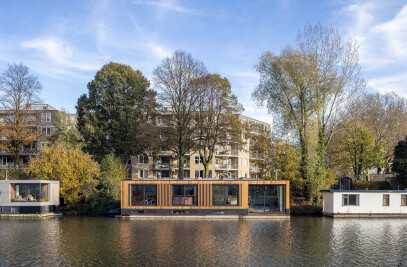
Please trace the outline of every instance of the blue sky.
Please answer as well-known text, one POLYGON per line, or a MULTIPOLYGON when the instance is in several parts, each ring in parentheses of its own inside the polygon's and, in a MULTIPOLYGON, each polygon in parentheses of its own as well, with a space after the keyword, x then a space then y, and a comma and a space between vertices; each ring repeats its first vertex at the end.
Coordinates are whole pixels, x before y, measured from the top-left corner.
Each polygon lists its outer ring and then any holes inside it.
POLYGON ((360 0, 350 1, 341 0, 329 1, 254 0, 240 1, 169 1, 149 0, 119 1, 2 1, 0 3, 0 73, 7 69, 8 63, 25 63, 39 79, 43 86, 41 96, 44 102, 58 108, 65 108, 75 113, 75 104, 80 95, 87 92, 87 83, 92 80, 97 70, 110 61, 127 64, 141 71, 151 81, 153 69, 167 56, 177 49, 185 50, 205 63, 209 71, 229 78, 234 92, 245 107, 245 115, 269 122, 273 121, 266 111, 255 107, 250 96, 259 81, 254 67, 263 51, 270 50, 277 53, 287 44, 294 44, 297 32, 307 23, 313 24, 318 23, 338 29, 344 38, 355 38, 360 46, 360 60, 369 89, 384 92, 392 91, 407 97, 407 1, 360 0))

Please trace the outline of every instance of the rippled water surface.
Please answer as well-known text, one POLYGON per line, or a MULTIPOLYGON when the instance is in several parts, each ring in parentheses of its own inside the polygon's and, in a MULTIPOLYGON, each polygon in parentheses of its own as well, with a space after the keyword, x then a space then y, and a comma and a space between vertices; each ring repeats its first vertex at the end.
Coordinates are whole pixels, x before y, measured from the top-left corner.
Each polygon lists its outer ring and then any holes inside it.
POLYGON ((222 220, 199 221, 195 220, 146 220, 142 221, 107 218, 81 217, 63 217, 48 219, 0 219, 0 266, 99 266, 103 265, 112 266, 216 266, 373 266, 407 266, 407 219, 343 219, 294 217, 289 220, 274 221, 222 220))

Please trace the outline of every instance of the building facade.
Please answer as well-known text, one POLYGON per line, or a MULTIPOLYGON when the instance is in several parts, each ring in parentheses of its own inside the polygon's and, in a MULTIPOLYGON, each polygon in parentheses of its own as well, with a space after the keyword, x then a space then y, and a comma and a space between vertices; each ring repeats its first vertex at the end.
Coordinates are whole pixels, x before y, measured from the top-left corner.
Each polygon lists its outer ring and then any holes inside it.
MULTIPOLYGON (((184 177, 193 179, 200 178, 210 178, 219 179, 228 178, 232 179, 245 178, 258 178, 258 169, 254 164, 253 159, 250 155, 250 146, 252 142, 244 132, 242 137, 245 144, 240 147, 238 143, 232 140, 224 140, 221 145, 215 146, 215 154, 213 159, 209 166, 209 177, 204 177, 204 168, 198 153, 192 151, 186 155, 184 166, 184 177)), ((163 148, 159 153, 157 159, 151 155, 132 156, 128 166, 131 172, 131 179, 139 179, 148 178, 153 179, 178 178, 178 158, 174 152, 163 148)), ((250 135, 269 134, 271 128, 270 124, 241 115, 239 115, 240 123, 249 125, 250 135)), ((171 118, 169 112, 161 114, 158 118, 158 124, 163 124, 171 118)))
MULTIPOLYGON (((54 126, 55 115, 57 114, 58 110, 47 104, 32 104, 28 106, 27 118, 30 122, 30 126, 38 135, 37 140, 29 144, 24 145, 21 149, 19 161, 21 167, 25 168, 28 164, 30 156, 36 156, 49 139, 58 129, 54 126)), ((7 124, 12 123, 13 119, 13 111, 7 110, 0 110, 0 125, 7 128, 7 124)), ((10 153, 4 150, 0 152, 1 162, 0 169, 8 169, 12 162, 12 158, 10 153)), ((8 137, 4 134, 1 134, 0 142, 6 143, 8 137)), ((76 114, 68 114, 69 118, 76 124, 76 114)))
POLYGON ((204 179, 200 180, 192 179, 177 180, 171 179, 142 179, 138 180, 125 180, 121 182, 121 216, 154 215, 257 215, 290 215, 290 204, 289 181, 283 180, 276 181, 272 180, 234 179, 204 179))
POLYGON ((377 217, 396 216, 407 216, 407 190, 322 190, 323 196, 323 214, 327 216, 338 217, 358 217, 373 216, 377 217))

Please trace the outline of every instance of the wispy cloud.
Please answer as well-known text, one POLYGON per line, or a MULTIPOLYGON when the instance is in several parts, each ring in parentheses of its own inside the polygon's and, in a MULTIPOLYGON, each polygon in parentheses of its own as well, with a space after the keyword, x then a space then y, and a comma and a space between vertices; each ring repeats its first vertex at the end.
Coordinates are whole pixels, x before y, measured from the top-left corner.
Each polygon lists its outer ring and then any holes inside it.
POLYGON ((188 8, 187 8, 179 4, 178 1, 171 0, 153 1, 147 1, 139 0, 135 2, 138 4, 152 6, 180 13, 192 15, 200 15, 200 11, 188 8))
POLYGON ((90 71, 97 70, 100 64, 91 63, 94 60, 81 53, 77 51, 70 45, 66 43, 62 40, 56 37, 50 36, 52 37, 38 38, 31 40, 24 41, 21 43, 21 47, 27 49, 32 49, 36 50, 46 57, 53 65, 58 65, 64 68, 72 68, 80 70, 90 71))

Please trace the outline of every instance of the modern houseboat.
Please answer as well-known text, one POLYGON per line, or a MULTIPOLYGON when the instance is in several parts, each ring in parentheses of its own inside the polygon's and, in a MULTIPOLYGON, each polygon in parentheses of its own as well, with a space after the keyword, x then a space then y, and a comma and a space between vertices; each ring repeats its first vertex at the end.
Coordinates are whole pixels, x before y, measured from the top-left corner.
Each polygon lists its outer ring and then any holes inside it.
POLYGON ((168 179, 156 180, 158 179, 142 179, 140 180, 123 180, 121 186, 121 216, 160 215, 271 215, 289 215, 290 211, 289 194, 289 181, 277 180, 229 179, 184 179, 180 180, 168 179))
POLYGON ((407 190, 322 190, 323 196, 323 214, 327 216, 338 217, 407 217, 407 190))
POLYGON ((0 214, 40 214, 57 212, 59 207, 59 181, 37 180, 0 180, 0 214))

